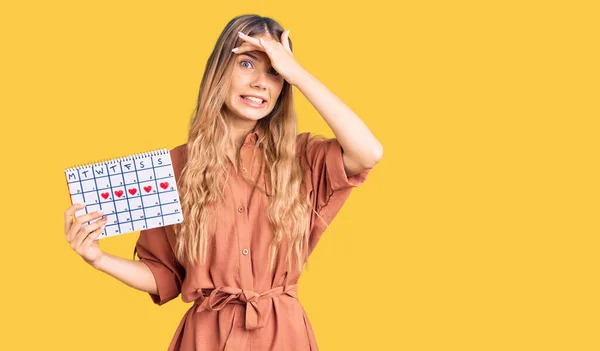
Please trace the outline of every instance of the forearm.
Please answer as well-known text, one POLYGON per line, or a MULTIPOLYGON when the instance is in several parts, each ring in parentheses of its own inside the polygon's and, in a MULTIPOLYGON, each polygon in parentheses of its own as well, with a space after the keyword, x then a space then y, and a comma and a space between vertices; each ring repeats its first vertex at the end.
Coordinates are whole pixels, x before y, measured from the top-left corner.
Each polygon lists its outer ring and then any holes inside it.
POLYGON ((347 156, 352 158, 355 162, 368 168, 378 162, 381 157, 383 150, 381 143, 377 140, 362 120, 339 98, 314 76, 304 69, 301 75, 300 73, 295 85, 316 109, 330 127, 347 156))
POLYGON ((150 269, 146 264, 141 261, 136 261, 123 258, 104 253, 104 255, 94 264, 94 268, 108 274, 129 286, 142 291, 154 294, 158 294, 157 284, 155 278, 150 269))

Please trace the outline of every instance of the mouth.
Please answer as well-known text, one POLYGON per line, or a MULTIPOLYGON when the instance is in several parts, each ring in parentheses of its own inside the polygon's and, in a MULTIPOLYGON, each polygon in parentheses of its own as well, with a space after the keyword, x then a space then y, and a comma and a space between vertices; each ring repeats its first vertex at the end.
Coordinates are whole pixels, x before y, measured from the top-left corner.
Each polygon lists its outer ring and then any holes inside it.
POLYGON ((259 98, 249 97, 241 95, 240 96, 240 100, 247 105, 256 108, 262 108, 267 105, 266 104, 267 101, 263 100, 259 98))

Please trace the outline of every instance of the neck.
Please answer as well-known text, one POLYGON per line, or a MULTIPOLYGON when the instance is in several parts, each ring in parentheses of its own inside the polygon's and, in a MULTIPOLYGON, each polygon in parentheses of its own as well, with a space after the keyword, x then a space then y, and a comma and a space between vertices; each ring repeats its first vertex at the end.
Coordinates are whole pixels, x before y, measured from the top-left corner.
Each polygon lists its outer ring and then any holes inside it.
POLYGON ((240 149, 247 135, 253 130, 256 125, 256 121, 238 121, 234 122, 232 121, 229 125, 231 137, 231 143, 235 148, 236 151, 240 149))

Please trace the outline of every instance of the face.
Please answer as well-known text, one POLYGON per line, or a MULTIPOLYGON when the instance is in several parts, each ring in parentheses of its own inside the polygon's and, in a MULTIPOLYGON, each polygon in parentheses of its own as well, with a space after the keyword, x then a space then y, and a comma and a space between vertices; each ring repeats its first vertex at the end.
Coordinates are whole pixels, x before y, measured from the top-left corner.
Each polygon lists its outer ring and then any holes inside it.
MULTIPOLYGON (((225 103, 228 114, 232 117, 249 121, 256 121, 268 115, 273 109, 282 90, 284 79, 272 67, 268 55, 264 52, 259 50, 235 54, 234 65, 229 93, 225 103)), ((252 37, 258 39, 264 35, 260 34, 252 37)))

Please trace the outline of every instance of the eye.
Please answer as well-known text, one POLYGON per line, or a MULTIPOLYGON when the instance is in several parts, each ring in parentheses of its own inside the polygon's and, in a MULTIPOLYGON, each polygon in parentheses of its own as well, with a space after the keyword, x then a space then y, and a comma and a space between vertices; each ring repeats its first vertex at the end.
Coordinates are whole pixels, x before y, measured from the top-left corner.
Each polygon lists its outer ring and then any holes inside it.
MULTIPOLYGON (((252 66, 252 62, 247 60, 242 60, 241 62, 240 60, 240 65, 241 65, 247 68, 251 68, 252 66), (251 66, 244 66, 244 63, 247 63, 251 66)), ((272 69, 268 72, 271 74, 275 76, 278 76, 279 74, 275 69, 271 68, 272 69)))
MULTIPOLYGON (((250 61, 244 60, 239 63, 243 66, 244 63, 248 63, 248 64, 252 65, 252 63, 250 61)), ((248 68, 250 68, 249 66, 248 68)))

